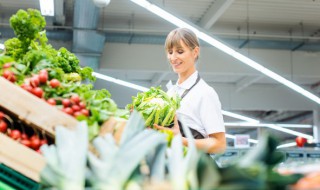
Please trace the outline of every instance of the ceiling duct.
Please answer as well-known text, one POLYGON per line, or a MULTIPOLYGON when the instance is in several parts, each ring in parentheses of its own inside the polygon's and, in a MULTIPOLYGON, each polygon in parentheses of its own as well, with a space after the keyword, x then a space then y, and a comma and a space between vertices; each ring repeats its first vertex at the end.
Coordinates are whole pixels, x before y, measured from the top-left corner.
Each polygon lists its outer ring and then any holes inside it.
POLYGON ((79 58, 82 66, 89 66, 95 69, 99 68, 100 59, 104 46, 105 39, 105 35, 97 33, 97 28, 100 12, 100 8, 96 7, 92 0, 76 0, 74 7, 74 19, 73 42, 73 51, 79 58))

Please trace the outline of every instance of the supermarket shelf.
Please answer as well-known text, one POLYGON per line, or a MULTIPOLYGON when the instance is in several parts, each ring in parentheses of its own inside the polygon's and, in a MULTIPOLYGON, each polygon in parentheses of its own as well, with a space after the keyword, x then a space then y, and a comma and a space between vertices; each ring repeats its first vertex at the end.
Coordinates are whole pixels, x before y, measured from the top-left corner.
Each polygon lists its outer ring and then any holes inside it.
POLYGON ((45 131, 49 136, 54 136, 54 126, 61 125, 68 128, 73 128, 77 125, 78 121, 74 118, 64 113, 55 107, 48 104, 41 99, 36 97, 18 86, 13 84, 0 76, 1 95, 0 96, 0 107, 13 114, 28 125, 32 125, 45 131))
POLYGON ((46 163, 44 157, 38 153, 31 149, 13 140, 5 135, 1 133, 0 134, 0 164, 3 164, 14 170, 31 179, 37 182, 39 182, 40 178, 40 173, 41 171, 44 167, 46 163))

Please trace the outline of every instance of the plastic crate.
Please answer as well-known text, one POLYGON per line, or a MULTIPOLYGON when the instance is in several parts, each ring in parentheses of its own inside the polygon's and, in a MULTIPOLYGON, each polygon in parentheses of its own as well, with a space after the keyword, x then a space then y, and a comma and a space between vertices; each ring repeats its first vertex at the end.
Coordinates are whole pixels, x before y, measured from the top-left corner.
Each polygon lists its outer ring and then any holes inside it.
POLYGON ((4 187, 6 185, 13 189, 22 190, 37 190, 40 188, 40 184, 34 181, 18 172, 10 168, 3 164, 0 164, 0 182, 2 182, 2 184, 0 184, 1 185, 4 187))

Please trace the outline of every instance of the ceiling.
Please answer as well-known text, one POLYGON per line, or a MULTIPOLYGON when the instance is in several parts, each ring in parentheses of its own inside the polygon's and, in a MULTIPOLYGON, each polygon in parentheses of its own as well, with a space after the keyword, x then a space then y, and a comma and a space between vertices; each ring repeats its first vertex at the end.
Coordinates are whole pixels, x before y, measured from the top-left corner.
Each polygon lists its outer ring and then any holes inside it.
MULTIPOLYGON (((310 56, 320 60, 320 0, 237 0, 149 0, 149 1, 187 21, 237 50, 249 56, 253 51, 287 52, 287 64, 291 64, 302 55, 310 56)), ((56 16, 52 17, 46 17, 47 23, 47 32, 50 42, 56 46, 64 46, 76 53, 91 66, 104 73, 116 77, 126 76, 123 79, 154 85, 164 83, 173 78, 174 76, 163 71, 155 69, 146 70, 141 66, 134 70, 112 67, 105 68, 101 63, 101 57, 104 53, 106 44, 139 44, 163 45, 166 34, 175 27, 166 21, 140 7, 128 0, 112 0, 108 6, 99 8, 93 4, 91 0, 55 0, 56 16)), ((277 88, 278 83, 259 73, 248 75, 248 72, 223 72, 219 70, 206 70, 202 76, 209 84, 230 85, 237 85, 240 92, 255 85, 273 85, 277 88)), ((267 122, 279 122, 313 124, 313 118, 312 109, 299 110, 289 109, 273 109, 261 107, 253 109, 239 109, 229 110, 239 113, 267 122)), ((290 74, 294 82, 319 96, 320 90, 320 75, 315 72, 314 68, 319 68, 319 62, 315 61, 314 66, 308 70, 303 61, 296 61, 295 71, 291 70, 281 73, 288 78, 290 74)), ((9 27, 9 17, 19 9, 34 8, 40 9, 38 0, 23 1, 19 0, 0 0, 0 23, 1 41, 14 36, 9 27)), ((251 136, 256 137, 258 132, 254 129, 230 129, 230 133, 250 133, 251 136)), ((294 129, 300 131, 312 134, 312 129, 294 129)), ((282 139, 291 139, 294 137, 282 135, 282 139)), ((202 42, 203 47, 211 47, 202 42)), ((275 65, 273 69, 281 66, 275 65)), ((231 118, 225 117, 225 121, 231 118)))

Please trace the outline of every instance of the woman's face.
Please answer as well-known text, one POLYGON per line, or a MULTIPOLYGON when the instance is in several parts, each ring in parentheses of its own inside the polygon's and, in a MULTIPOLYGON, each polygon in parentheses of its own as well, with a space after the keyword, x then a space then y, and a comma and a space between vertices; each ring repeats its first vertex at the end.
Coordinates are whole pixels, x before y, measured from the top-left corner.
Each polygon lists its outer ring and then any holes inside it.
POLYGON ((182 46, 173 47, 173 48, 168 50, 167 53, 167 57, 175 73, 179 74, 187 72, 187 74, 189 70, 194 70, 195 68, 195 61, 198 55, 199 49, 199 47, 197 47, 193 49, 191 49, 188 47, 186 45, 181 39, 180 41, 180 45, 182 46))

